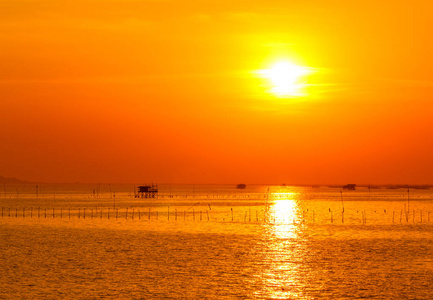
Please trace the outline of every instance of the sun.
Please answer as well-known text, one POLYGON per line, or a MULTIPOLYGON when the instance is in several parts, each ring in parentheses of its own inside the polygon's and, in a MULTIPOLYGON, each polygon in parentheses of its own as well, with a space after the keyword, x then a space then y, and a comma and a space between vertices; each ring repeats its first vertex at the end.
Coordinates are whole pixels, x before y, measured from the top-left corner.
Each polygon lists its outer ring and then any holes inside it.
POLYGON ((301 96, 306 95, 302 92, 306 85, 302 80, 304 76, 309 74, 311 72, 308 68, 296 65, 288 61, 279 61, 271 65, 270 69, 260 70, 259 73, 261 76, 268 79, 270 84, 270 92, 275 95, 280 97, 295 96, 301 96))

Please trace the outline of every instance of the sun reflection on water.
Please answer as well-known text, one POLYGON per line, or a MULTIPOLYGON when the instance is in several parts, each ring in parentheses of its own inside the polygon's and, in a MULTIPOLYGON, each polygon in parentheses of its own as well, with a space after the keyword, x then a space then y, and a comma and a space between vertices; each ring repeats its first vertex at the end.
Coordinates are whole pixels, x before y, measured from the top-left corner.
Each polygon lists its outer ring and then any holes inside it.
POLYGON ((299 194, 295 191, 279 191, 271 194, 269 200, 267 212, 268 214, 268 221, 271 225, 272 223, 271 230, 277 238, 291 238, 295 237, 295 232, 297 225, 299 222, 299 210, 297 200, 299 198, 299 194))
POLYGON ((281 187, 275 192, 269 194, 267 206, 268 221, 266 225, 265 238, 263 246, 264 262, 262 278, 262 289, 255 294, 260 298, 273 299, 298 299, 302 298, 302 284, 300 278, 302 264, 301 263, 305 254, 304 250, 300 243, 299 230, 302 223, 302 217, 301 210, 299 206, 300 193, 295 189, 286 188, 281 187))
POLYGON ((272 222, 273 226, 272 225, 273 232, 277 238, 293 238, 295 237, 296 221, 295 217, 296 203, 292 200, 277 200, 270 208, 270 213, 273 214, 274 221, 272 222))

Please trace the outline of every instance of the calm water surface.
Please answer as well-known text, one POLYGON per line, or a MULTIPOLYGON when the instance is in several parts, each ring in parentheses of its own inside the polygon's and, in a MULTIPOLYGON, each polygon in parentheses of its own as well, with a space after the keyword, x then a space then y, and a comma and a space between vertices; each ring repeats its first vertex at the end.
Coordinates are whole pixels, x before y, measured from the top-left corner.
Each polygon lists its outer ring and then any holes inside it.
POLYGON ((123 185, 45 185, 39 186, 28 185, 4 187, 5 192, 0 198, 2 209, 0 220, 0 299, 289 299, 433 299, 433 190, 408 190, 365 189, 340 193, 340 189, 325 188, 249 186, 244 190, 237 190, 232 186, 161 186, 158 199, 138 199, 133 197, 134 187, 123 185))

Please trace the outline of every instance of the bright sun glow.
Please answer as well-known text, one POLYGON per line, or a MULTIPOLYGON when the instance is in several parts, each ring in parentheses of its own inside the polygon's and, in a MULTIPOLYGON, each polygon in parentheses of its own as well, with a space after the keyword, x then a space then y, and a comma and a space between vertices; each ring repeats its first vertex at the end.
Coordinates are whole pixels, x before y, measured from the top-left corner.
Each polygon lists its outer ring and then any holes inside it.
POLYGON ((268 69, 263 70, 259 71, 261 75, 269 80, 271 84, 271 93, 277 96, 303 96, 303 88, 307 85, 301 81, 302 77, 310 73, 309 69, 304 67, 298 66, 287 61, 279 61, 274 64, 268 69))

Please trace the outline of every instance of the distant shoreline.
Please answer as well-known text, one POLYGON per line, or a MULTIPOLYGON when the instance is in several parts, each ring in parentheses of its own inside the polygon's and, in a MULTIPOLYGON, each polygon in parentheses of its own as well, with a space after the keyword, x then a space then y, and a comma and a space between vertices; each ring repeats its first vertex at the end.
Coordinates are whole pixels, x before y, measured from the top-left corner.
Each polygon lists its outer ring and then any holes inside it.
MULTIPOLYGON (((107 183, 103 182, 97 183, 75 182, 51 183, 53 182, 37 182, 21 180, 16 178, 9 178, 0 176, 0 184, 9 184, 13 185, 20 184, 53 185, 92 185, 96 184, 129 185, 138 185, 142 183, 113 183, 115 182, 107 183)), ((433 188, 433 184, 356 184, 356 188, 381 189, 414 189, 425 190, 433 188)), ((323 187, 344 189, 346 185, 342 184, 287 184, 265 183, 253 183, 251 184, 246 184, 246 186, 256 186, 260 185, 269 186, 294 187, 300 187, 323 188, 323 187)), ((227 186, 232 185, 235 187, 239 184, 231 183, 159 183, 159 185, 195 185, 199 186, 204 185, 223 185, 227 186)))

